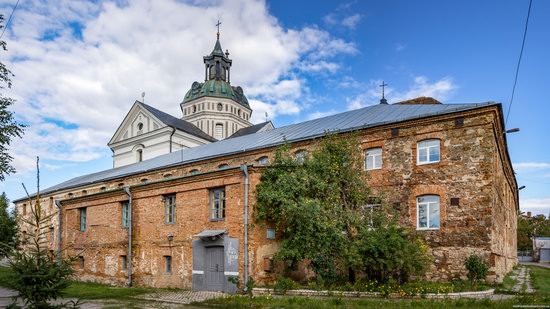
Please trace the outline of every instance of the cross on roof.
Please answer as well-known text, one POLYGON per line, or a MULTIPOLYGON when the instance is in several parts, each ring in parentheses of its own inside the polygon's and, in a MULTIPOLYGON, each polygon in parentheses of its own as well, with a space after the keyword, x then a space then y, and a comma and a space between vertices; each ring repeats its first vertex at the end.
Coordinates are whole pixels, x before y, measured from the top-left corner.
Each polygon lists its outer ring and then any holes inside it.
POLYGON ((218 19, 218 21, 216 25, 215 25, 217 28, 217 38, 219 39, 220 32, 219 31, 221 23, 218 19))
POLYGON ((382 87, 382 99, 386 98, 385 97, 385 86, 388 86, 388 84, 384 83, 384 82, 383 80, 381 85, 378 86, 382 87))

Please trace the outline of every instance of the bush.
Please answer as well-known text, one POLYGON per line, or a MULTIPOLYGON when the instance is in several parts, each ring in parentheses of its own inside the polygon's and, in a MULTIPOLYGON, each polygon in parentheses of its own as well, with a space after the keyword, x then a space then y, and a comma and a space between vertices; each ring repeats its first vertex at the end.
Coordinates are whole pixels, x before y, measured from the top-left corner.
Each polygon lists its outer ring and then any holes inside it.
POLYGON ((479 281, 485 280, 489 267, 487 263, 483 259, 477 255, 472 254, 465 260, 464 265, 468 271, 467 277, 474 285, 479 281))
POLYGON ((274 287, 275 292, 281 294, 286 294, 287 291, 290 290, 297 288, 298 286, 292 279, 284 277, 279 277, 274 287))
POLYGON ((380 283, 386 283, 393 280, 400 284, 407 282, 412 275, 418 276, 423 274, 427 268, 431 260, 428 254, 428 247, 416 234, 400 226, 393 222, 390 223, 373 228, 363 230, 360 240, 359 251, 363 259, 362 263, 363 269, 368 280, 373 280, 380 283))

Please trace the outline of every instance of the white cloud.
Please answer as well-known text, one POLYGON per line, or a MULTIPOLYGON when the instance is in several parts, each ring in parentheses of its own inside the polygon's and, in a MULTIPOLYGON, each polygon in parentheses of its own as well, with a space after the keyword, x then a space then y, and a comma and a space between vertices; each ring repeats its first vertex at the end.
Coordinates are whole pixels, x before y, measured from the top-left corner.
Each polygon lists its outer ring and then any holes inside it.
POLYGON ((513 163, 514 170, 519 173, 524 172, 536 171, 550 169, 550 163, 538 162, 520 162, 518 163, 513 163))
POLYGON ((342 25, 350 29, 355 29, 358 23, 360 22, 361 18, 362 18, 360 14, 354 14, 344 18, 342 21, 342 25))
POLYGON ((319 111, 314 112, 307 115, 306 119, 309 120, 316 119, 328 116, 333 115, 341 111, 339 111, 332 109, 331 110, 323 112, 319 111))
POLYGON ((547 216, 550 214, 550 198, 534 198, 530 199, 520 199, 520 207, 521 211, 530 211, 534 214, 543 214, 547 216))
POLYGON ((406 45, 401 43, 396 43, 395 48, 396 51, 399 52, 406 48, 406 45))
MULTIPOLYGON (((445 101, 458 87, 450 77, 445 77, 437 81, 430 83, 426 77, 422 76, 417 76, 407 90, 403 91, 400 91, 390 87, 385 88, 386 99, 391 103, 397 102, 422 96, 433 97, 441 101, 445 101)), ((380 103, 381 95, 381 90, 379 86, 382 82, 381 80, 371 80, 368 84, 364 92, 352 98, 347 98, 347 108, 350 110, 380 103)))
POLYGON ((175 116, 182 115, 178 105, 194 80, 202 80, 204 72, 202 57, 212 50, 215 40, 215 20, 222 19, 221 42, 223 48, 229 49, 233 63, 231 84, 242 86, 255 111, 252 117, 253 122, 263 121, 265 111, 271 119, 280 115, 297 115, 303 107, 304 96, 309 90, 304 80, 292 73, 298 71, 314 73, 335 72, 341 66, 332 57, 342 54, 352 55, 358 52, 353 43, 337 38, 315 26, 309 26, 299 29, 285 29, 269 13, 265 1, 229 0, 202 2, 181 2, 173 0, 140 0, 116 3, 112 2, 42 1, 27 1, 18 9, 16 17, 4 38, 8 40, 7 65, 16 75, 13 88, 5 94, 17 99, 14 110, 20 119, 29 125, 23 140, 16 140, 11 149, 16 167, 21 172, 34 168, 34 156, 39 155, 43 160, 82 161, 110 155, 106 144, 132 104, 142 92, 146 92, 146 102, 175 116))

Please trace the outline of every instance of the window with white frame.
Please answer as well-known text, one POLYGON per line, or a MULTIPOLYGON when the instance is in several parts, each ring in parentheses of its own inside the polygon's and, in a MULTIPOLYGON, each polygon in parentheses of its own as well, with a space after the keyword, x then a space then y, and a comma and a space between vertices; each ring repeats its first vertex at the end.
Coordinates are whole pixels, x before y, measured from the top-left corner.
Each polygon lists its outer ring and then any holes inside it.
POLYGON ((223 220, 225 217, 225 188, 218 188, 210 191, 210 213, 211 213, 210 217, 212 221, 223 220))
POLYGON ((370 148, 372 149, 367 149, 365 153, 365 166, 366 170, 370 170, 381 169, 382 167, 382 148, 370 148))
POLYGON ((439 196, 435 195, 425 195, 417 197, 417 229, 421 230, 430 229, 440 229, 440 200, 439 196))
POLYGON ((171 224, 175 222, 176 200, 176 195, 169 195, 164 197, 165 203, 165 223, 171 224))
POLYGON ((430 140, 426 140, 418 142, 417 147, 417 164, 424 164, 435 163, 440 161, 440 141, 436 139, 432 139, 430 140))
POLYGON ((368 204, 363 206, 364 216, 364 218, 369 228, 374 228, 374 219, 376 211, 377 211, 381 208, 382 204, 381 203, 381 199, 376 197, 372 197, 368 199, 368 204))

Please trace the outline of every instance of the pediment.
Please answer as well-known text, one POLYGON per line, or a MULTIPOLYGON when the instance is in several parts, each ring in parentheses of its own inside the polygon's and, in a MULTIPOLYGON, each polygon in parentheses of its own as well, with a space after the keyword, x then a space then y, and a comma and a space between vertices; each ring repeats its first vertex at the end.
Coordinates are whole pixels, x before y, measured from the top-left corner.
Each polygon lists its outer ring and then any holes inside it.
POLYGON ((139 136, 166 126, 166 125, 162 122, 138 102, 136 101, 127 114, 111 139, 108 144, 108 145, 138 136, 139 136))

